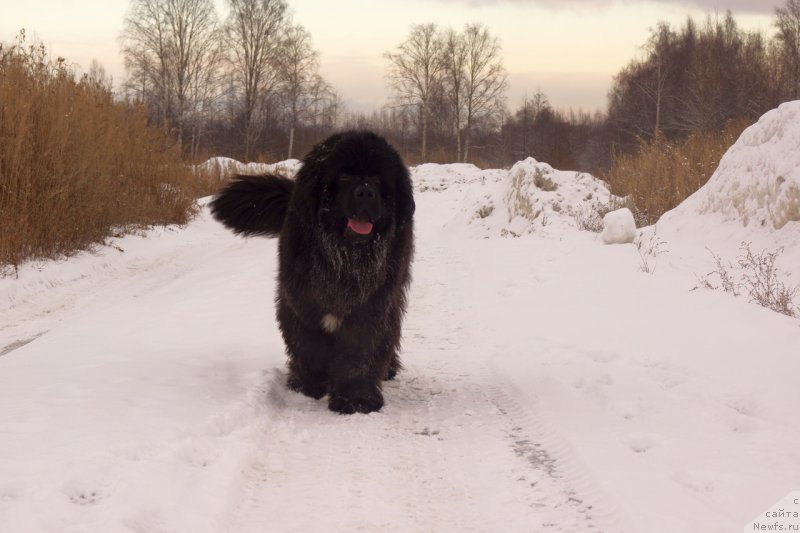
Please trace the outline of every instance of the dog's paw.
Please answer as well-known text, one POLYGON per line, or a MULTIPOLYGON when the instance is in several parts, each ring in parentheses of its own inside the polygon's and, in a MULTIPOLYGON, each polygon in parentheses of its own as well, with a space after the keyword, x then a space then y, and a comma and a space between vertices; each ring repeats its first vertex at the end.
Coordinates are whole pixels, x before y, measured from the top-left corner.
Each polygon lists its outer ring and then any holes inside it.
POLYGON ((398 373, 403 367, 397 355, 394 355, 389 365, 385 376, 384 377, 384 381, 389 381, 394 380, 398 373))
POLYGON ((357 397, 332 394, 329 401, 329 409, 340 414, 368 413, 380 410, 383 406, 382 394, 378 393, 367 397, 357 397))
POLYGON ((294 374, 290 374, 287 380, 287 387, 291 390, 298 392, 317 400, 321 399, 327 392, 327 385, 323 382, 304 382, 294 374))

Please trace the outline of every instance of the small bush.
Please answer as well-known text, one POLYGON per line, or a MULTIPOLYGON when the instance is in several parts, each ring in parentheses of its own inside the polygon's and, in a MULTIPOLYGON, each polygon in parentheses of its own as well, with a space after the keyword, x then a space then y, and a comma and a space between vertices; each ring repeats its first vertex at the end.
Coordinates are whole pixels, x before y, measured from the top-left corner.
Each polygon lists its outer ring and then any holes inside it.
POLYGON ((52 61, 43 45, 26 45, 23 32, 13 46, 0 44, 0 230, 0 265, 17 265, 24 260, 70 254, 93 243, 101 242, 114 231, 118 233, 151 225, 185 223, 191 215, 198 186, 190 170, 182 164, 179 149, 167 144, 161 129, 148 126, 144 110, 114 101, 109 83, 101 77, 85 75, 79 79, 63 57, 52 61))
POLYGON ((603 229, 603 216, 595 204, 587 208, 582 208, 575 214, 574 218, 578 229, 595 233, 600 233, 603 229))
POLYGON ((486 205, 482 206, 478 209, 477 214, 480 219, 484 219, 491 215, 494 211, 494 207, 491 203, 486 205))
MULTIPOLYGON (((627 207, 633 213, 637 228, 648 225, 646 219, 641 212, 638 211, 629 198, 617 198, 612 196, 608 203, 603 204, 599 202, 594 203, 582 208, 575 213, 574 218, 578 229, 595 233, 600 233, 603 229, 603 217, 608 213, 615 210, 627 207)), ((584 200, 591 200, 591 192, 584 200)))
POLYGON ((721 258, 709 250, 715 260, 715 270, 703 277, 698 277, 700 287, 715 290, 721 290, 736 296, 746 293, 752 302, 782 314, 793 317, 798 316, 798 310, 794 302, 794 297, 798 294, 799 286, 787 287, 779 278, 776 263, 777 259, 783 251, 783 247, 773 251, 751 252, 750 243, 744 242, 740 246, 741 254, 736 258, 739 270, 738 279, 732 271, 735 267, 729 262, 725 265, 721 258))
POLYGON ((656 227, 654 225, 652 234, 649 239, 645 241, 641 232, 639 234, 636 243, 637 251, 640 257, 640 269, 643 273, 654 274, 657 264, 658 256, 668 251, 665 247, 666 243, 658 236, 656 227))

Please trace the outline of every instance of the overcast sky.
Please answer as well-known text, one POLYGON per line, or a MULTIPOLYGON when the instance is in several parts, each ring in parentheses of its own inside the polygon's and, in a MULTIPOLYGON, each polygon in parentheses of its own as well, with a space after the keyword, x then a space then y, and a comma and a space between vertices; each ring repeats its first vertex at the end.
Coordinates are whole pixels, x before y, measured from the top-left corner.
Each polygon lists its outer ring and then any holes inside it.
MULTIPOLYGON (((723 13, 729 8, 743 27, 771 34, 773 9, 783 1, 759 0, 455 0, 289 0, 295 21, 308 29, 321 56, 321 72, 337 89, 351 108, 367 110, 379 107, 386 99, 384 52, 391 51, 406 38, 412 24, 432 22, 444 27, 460 28, 471 22, 482 22, 501 40, 504 60, 509 76, 509 105, 516 108, 524 97, 542 89, 556 106, 604 110, 606 94, 614 74, 639 53, 650 28, 665 20, 679 26, 689 15, 703 19, 707 13, 723 13)), ((21 27, 36 35, 57 55, 64 56, 87 69, 93 58, 99 60, 119 83, 126 76, 119 53, 118 38, 129 2, 124 0, 0 0, 0 41, 10 42, 21 27)), ((224 0, 216 0, 221 17, 226 13, 224 0)))

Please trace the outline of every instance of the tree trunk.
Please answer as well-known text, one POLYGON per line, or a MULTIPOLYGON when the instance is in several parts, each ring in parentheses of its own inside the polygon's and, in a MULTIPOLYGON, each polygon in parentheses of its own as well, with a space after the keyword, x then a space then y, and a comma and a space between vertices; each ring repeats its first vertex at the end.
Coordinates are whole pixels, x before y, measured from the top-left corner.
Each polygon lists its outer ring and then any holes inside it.
POLYGON ((468 116, 464 134, 464 152, 463 163, 467 163, 469 158, 470 145, 471 141, 471 117, 468 116))
POLYGON ((292 158, 294 142, 295 130, 295 126, 294 121, 293 121, 290 127, 289 138, 289 143, 287 159, 291 159, 292 158))
POLYGON ((426 162, 427 154, 427 134, 428 118, 427 105, 423 103, 422 110, 422 135, 421 158, 421 162, 426 162))

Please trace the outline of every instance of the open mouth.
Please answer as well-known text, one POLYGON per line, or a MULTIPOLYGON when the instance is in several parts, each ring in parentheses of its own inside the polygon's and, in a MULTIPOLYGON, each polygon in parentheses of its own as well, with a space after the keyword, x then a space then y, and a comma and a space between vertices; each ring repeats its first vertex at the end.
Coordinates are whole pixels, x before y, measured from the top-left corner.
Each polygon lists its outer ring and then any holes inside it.
POLYGON ((372 222, 365 220, 360 220, 348 218, 347 228, 348 228, 355 233, 361 235, 368 235, 372 232, 373 226, 372 222))

